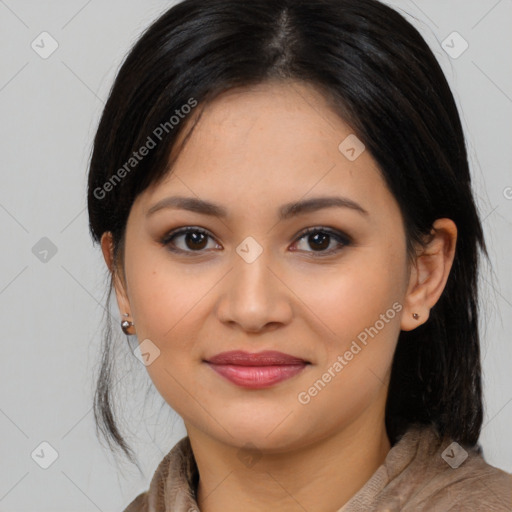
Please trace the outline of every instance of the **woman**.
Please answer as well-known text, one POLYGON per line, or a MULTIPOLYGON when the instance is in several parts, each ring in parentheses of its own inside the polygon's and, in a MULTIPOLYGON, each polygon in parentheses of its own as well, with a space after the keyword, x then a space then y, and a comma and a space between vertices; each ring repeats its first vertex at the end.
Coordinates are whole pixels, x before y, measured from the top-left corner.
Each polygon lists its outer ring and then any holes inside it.
MULTIPOLYGON (((485 462, 478 443, 482 420, 477 294, 479 251, 487 252, 473 197, 463 132, 452 94, 437 61, 419 33, 395 11, 374 0, 254 0, 185 0, 161 16, 134 46, 118 74, 98 128, 90 166, 88 199, 91 234, 100 245, 111 275, 125 335, 137 335, 139 356, 161 396, 183 419, 188 434, 161 460, 148 491, 136 497, 125 511, 243 511, 511 510, 511 476, 485 462)), ((95 404, 98 427, 131 458, 131 451, 116 426, 110 404, 110 339, 107 335, 95 404)))

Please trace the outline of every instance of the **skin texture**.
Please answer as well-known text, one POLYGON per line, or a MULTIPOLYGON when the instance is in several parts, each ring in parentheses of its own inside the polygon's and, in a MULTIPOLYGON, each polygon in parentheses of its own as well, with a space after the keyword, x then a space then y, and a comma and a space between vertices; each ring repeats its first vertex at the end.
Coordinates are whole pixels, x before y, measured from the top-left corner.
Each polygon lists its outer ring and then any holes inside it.
MULTIPOLYGON (((161 353, 146 369, 165 401, 183 417, 200 472, 199 501, 201 511, 252 511, 334 511, 344 505, 373 474, 391 448, 383 420, 392 359, 400 330, 411 330, 428 320, 429 311, 440 297, 452 265, 457 235, 456 225, 449 219, 437 219, 430 243, 409 266, 402 215, 368 150, 351 162, 337 147, 353 131, 332 111, 316 89, 298 82, 270 83, 229 91, 208 106, 167 179, 141 193, 133 204, 127 223, 124 272, 115 273, 115 290, 120 311, 130 313, 139 341, 150 339, 161 353), (266 389, 246 390, 221 377, 203 361, 218 353, 236 349, 252 352, 274 349, 305 359, 310 363, 300 374, 266 389), (396 304, 401 308, 362 348, 306 405, 298 400, 299 393, 306 392, 349 348, 359 334, 382 318, 396 304), (368 212, 366 216, 352 209, 331 207, 279 221, 276 213, 283 204, 320 196, 343 196, 356 202, 368 212), (163 198, 176 195, 199 198, 220 204, 229 214, 223 219, 188 211, 166 208, 146 216, 149 209, 163 198), (211 237, 193 242, 179 235, 173 243, 188 254, 176 254, 160 242, 171 231, 188 226, 203 228, 211 237), (352 241, 342 246, 332 236, 323 243, 301 235, 309 227, 339 231, 352 241), (250 235, 264 251, 250 264, 235 250, 250 235)), ((103 254, 110 271, 114 271, 110 233, 102 237, 103 254)))

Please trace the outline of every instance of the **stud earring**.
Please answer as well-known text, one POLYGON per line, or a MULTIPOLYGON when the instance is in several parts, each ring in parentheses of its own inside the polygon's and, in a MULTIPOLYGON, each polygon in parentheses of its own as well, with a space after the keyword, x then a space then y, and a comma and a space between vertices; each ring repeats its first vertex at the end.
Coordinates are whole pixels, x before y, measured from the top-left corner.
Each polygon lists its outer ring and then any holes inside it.
MULTIPOLYGON (((123 320, 121 323, 121 327, 125 335, 131 335, 135 334, 135 330, 134 328, 135 326, 133 322, 127 320, 123 320)), ((123 316, 127 317, 130 316, 126 313, 124 313, 123 316)))
POLYGON ((415 313, 412 314, 412 315, 415 320, 418 320, 420 318, 419 314, 415 313))

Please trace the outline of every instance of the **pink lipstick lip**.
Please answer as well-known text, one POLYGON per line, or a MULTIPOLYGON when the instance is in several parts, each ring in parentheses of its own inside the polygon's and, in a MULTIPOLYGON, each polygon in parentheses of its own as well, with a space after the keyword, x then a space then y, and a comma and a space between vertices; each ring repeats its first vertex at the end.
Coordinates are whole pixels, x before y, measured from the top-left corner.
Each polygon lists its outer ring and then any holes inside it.
POLYGON ((302 365, 308 363, 306 360, 277 351, 265 351, 253 353, 237 350, 236 351, 222 352, 208 359, 207 362, 214 364, 228 365, 249 366, 265 366, 288 365, 302 365))
POLYGON ((291 378, 299 373, 310 363, 300 358, 279 352, 275 351, 265 351, 257 353, 250 353, 242 351, 232 351, 220 353, 206 361, 211 368, 226 379, 239 386, 251 389, 259 389, 269 387, 282 381, 291 378))

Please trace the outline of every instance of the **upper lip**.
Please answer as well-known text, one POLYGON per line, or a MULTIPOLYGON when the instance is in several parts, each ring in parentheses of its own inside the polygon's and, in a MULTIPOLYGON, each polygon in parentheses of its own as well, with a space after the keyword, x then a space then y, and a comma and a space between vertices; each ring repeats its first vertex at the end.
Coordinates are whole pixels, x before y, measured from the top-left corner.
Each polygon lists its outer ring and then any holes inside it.
POLYGON ((212 364, 250 366, 265 366, 282 365, 303 364, 308 363, 304 359, 277 351, 265 351, 254 353, 238 350, 218 353, 206 361, 212 364))

